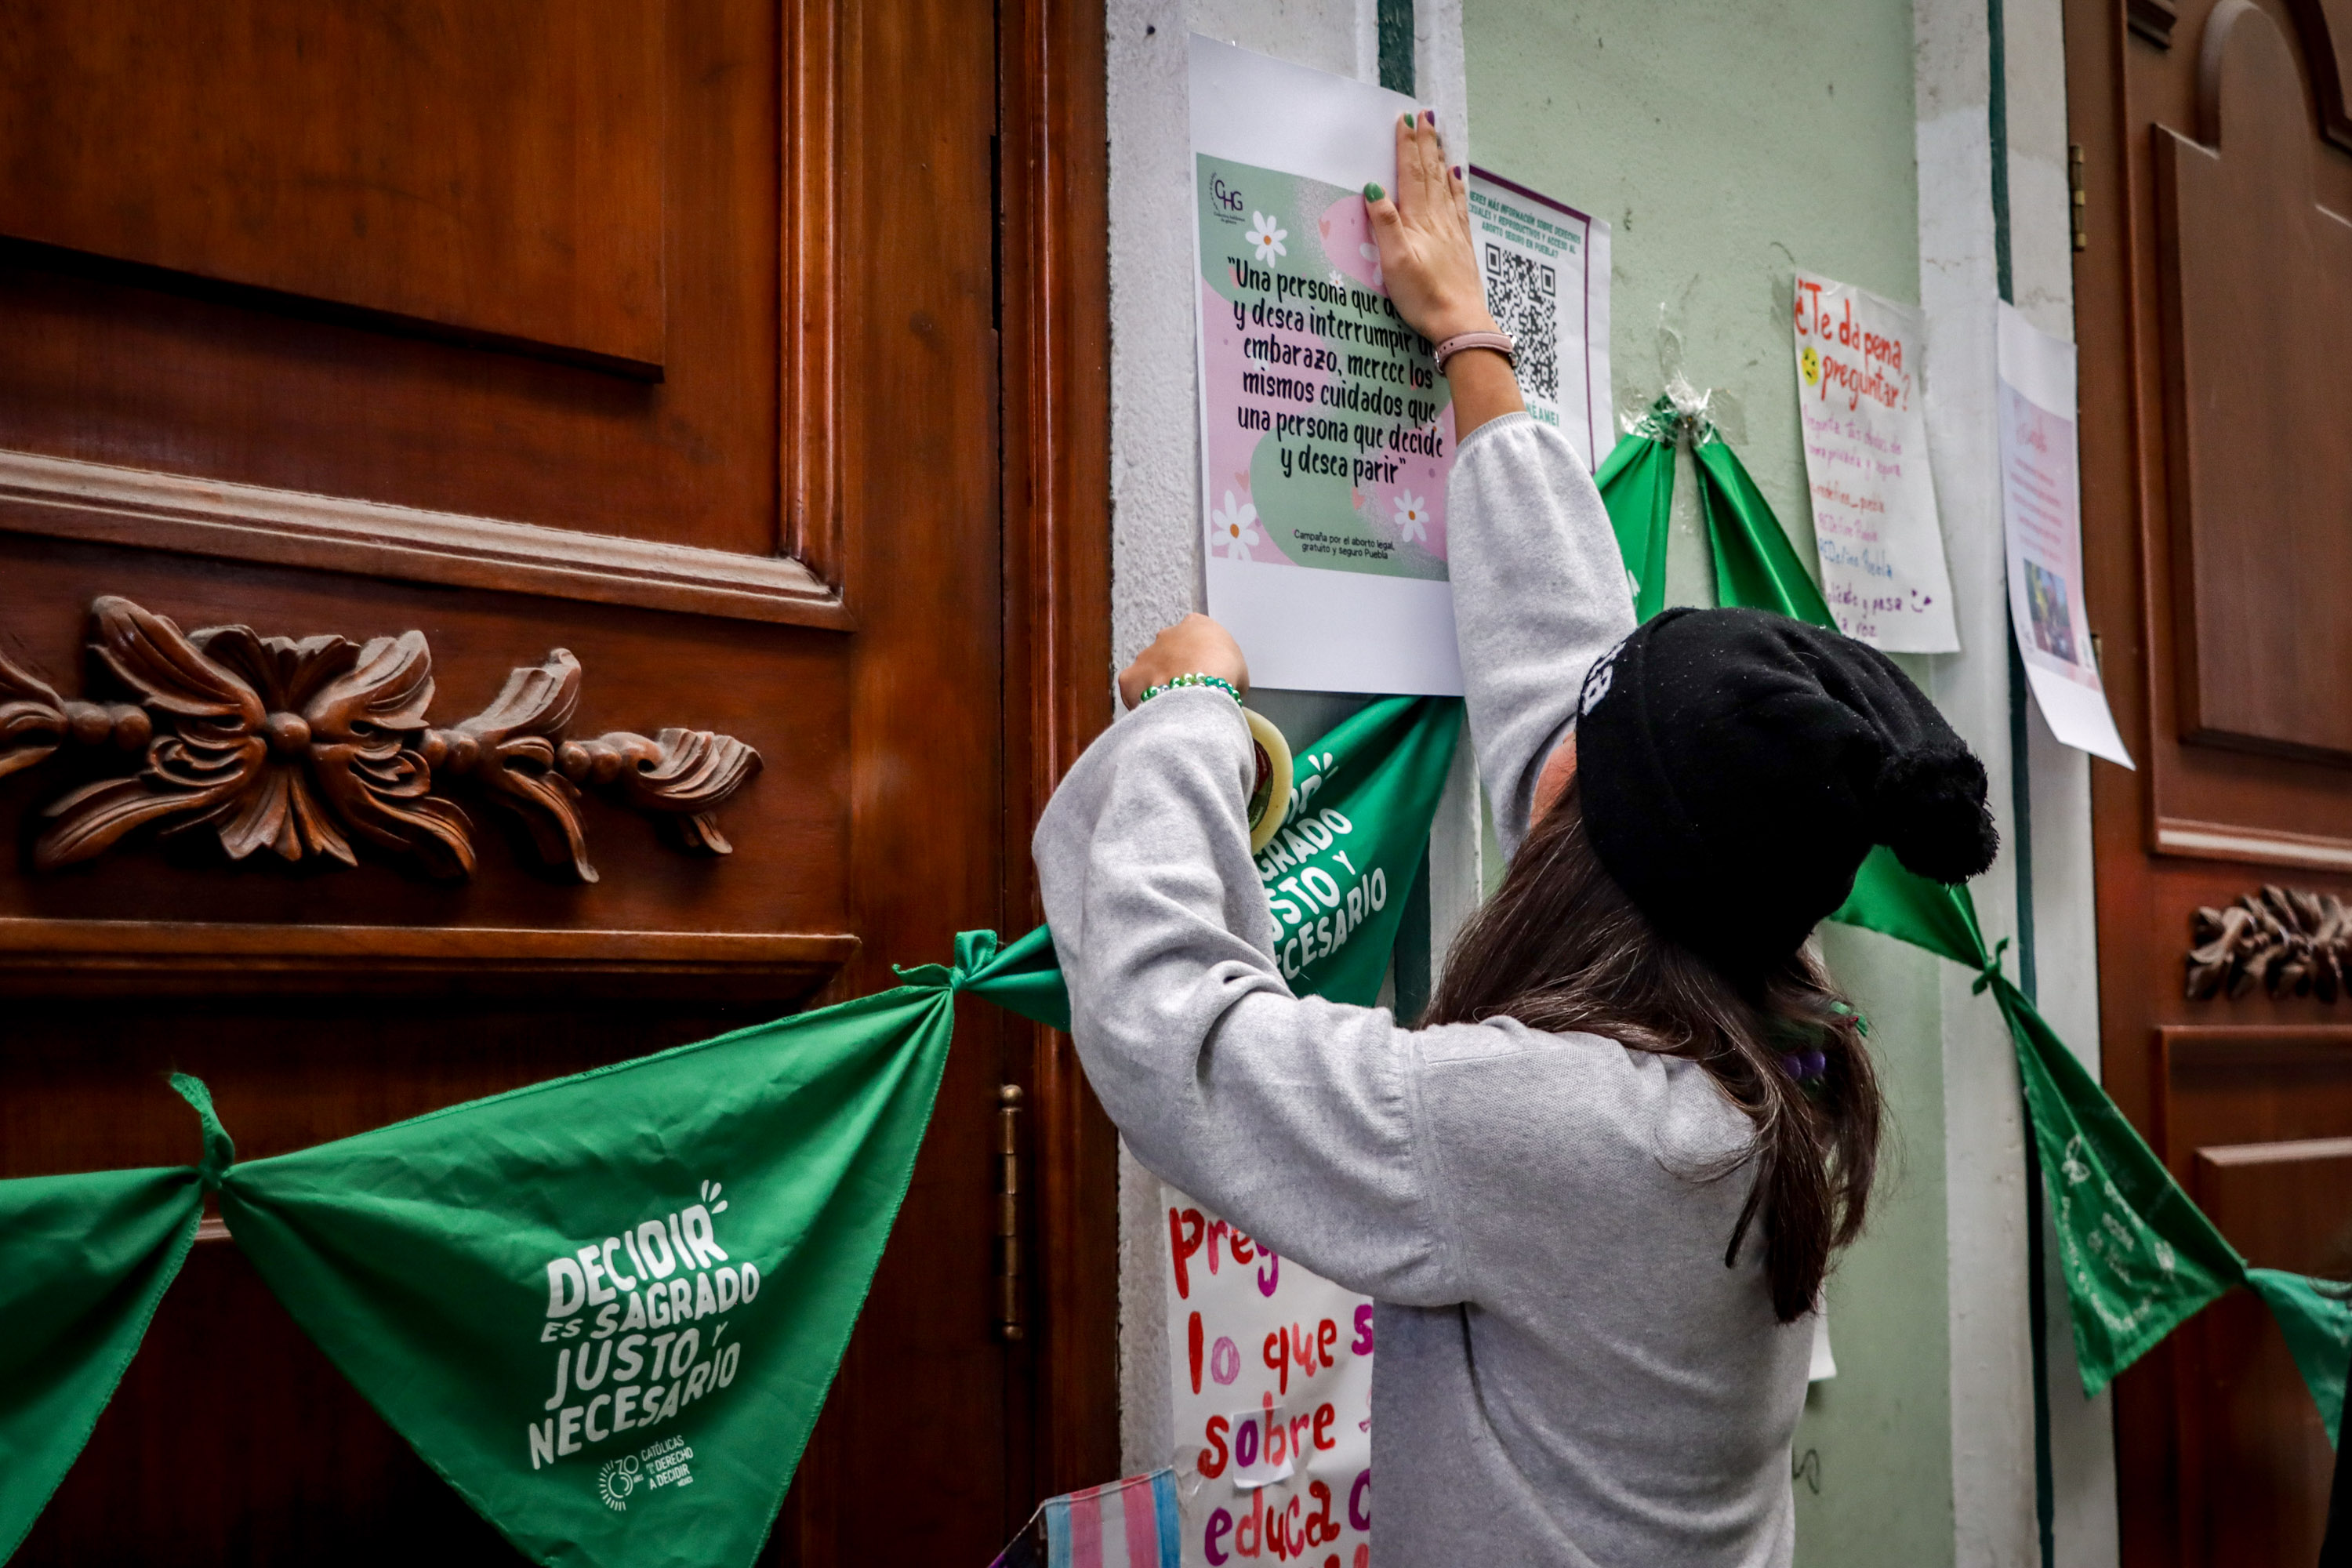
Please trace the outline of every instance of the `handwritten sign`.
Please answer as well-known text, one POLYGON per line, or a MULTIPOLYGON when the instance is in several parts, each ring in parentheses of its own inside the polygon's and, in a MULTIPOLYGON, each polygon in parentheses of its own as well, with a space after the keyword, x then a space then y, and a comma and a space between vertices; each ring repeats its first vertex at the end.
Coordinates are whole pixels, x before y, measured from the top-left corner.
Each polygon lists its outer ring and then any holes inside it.
POLYGON ((2075 429, 2076 365, 2074 345, 2035 330, 2020 312, 2004 302, 1999 315, 1999 422, 2009 595, 2014 631, 2030 686, 2052 733, 2062 742, 2128 768, 2133 765, 2109 710, 2084 618, 2084 605, 2075 429))
POLYGON ((1369 1560, 1370 1521, 1370 1388, 1373 1348, 1372 1303, 1275 1255, 1171 1187, 1161 1186, 1170 1263, 1167 1300, 1178 1492, 1186 1568, 1221 1568, 1234 1559, 1363 1566, 1369 1560))
POLYGON ((1429 343, 1402 320, 1388 298, 1361 193, 1368 181, 1394 186, 1394 124, 1415 106, 1403 96, 1194 36, 1191 54, 1203 527, 1208 607, 1242 643, 1256 683, 1275 688, 1450 695, 1462 691, 1446 561, 1445 492, 1454 454, 1453 411, 1429 343))
POLYGON ((1799 270, 1795 277, 1794 353, 1803 447, 1824 596, 1841 631, 1883 650, 1949 653, 1959 648, 1917 391, 1923 319, 1919 312, 1851 286, 1799 270))

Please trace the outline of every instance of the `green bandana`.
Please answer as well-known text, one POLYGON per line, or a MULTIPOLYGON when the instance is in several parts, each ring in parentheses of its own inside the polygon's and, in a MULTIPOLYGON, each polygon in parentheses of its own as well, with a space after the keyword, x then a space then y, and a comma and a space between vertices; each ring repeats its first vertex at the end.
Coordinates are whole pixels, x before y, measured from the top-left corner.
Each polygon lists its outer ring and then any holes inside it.
POLYGON ((194 1239, 203 1203, 204 1175, 193 1167, 33 1177, 0 1183, 0 1563, 14 1552, 87 1441, 194 1239))
POLYGON ((1276 962, 1294 993, 1369 1006, 1377 997, 1461 730, 1463 704, 1450 698, 1387 698, 1373 701, 1297 755, 1293 800, 1283 827, 1255 861, 1275 917, 1276 962))
POLYGON ((1664 609, 1678 416, 1667 400, 1662 397, 1628 436, 1617 444, 1601 464, 1594 478, 1604 497, 1628 574, 1637 620, 1644 622, 1664 609))
MULTIPOLYGON (((304 1151, 228 1167, 219 1194, 230 1231, 295 1319, 416 1451, 530 1560, 547 1564, 747 1565, 763 1542, 840 1360, 908 1182, 945 1062, 962 967, 926 966, 892 991, 619 1065, 505 1093, 304 1151)), ((215 1128, 204 1086, 182 1077, 173 1081, 215 1128)), ((969 933, 958 949, 977 968, 993 936, 969 933)))
MULTIPOLYGON (((1979 972, 1978 992, 1990 990, 2011 1035, 2068 1290, 2079 1369, 2086 1395, 2094 1395, 2159 1340, 2234 1284, 2248 1284, 2271 1307, 2334 1441, 2343 1412, 2347 1354, 2352 1354, 2352 1306, 2342 1286, 2248 1266, 2184 1193, 2118 1109, 2000 968, 2000 950, 1987 951, 1967 888, 1938 885, 1906 872, 1882 846, 1864 861, 1848 901, 1832 918, 1906 941, 1979 972)), ((1769 609, 1822 626, 1834 626, 1823 600, 1737 455, 1704 418, 1685 418, 1664 396, 1603 464, 1599 483, 1632 572, 1642 572, 1631 545, 1671 503, 1654 490, 1661 469, 1670 492, 1674 441, 1686 429, 1693 439, 1720 604, 1769 609)), ((1654 604, 1646 592, 1636 602, 1643 619, 1664 603, 1662 583, 1654 604)), ((1663 562, 1654 549, 1639 559, 1663 562)))
MULTIPOLYGON (((1462 727, 1463 705, 1454 699, 1397 697, 1372 701, 1297 755, 1294 791, 1282 828, 1256 862, 1275 917, 1276 961, 1295 994, 1370 1006, 1377 998, 1462 727)), ((1024 1016, 1067 1030, 1068 1001, 1047 928, 1040 926, 1004 949, 966 988, 1024 1016)))

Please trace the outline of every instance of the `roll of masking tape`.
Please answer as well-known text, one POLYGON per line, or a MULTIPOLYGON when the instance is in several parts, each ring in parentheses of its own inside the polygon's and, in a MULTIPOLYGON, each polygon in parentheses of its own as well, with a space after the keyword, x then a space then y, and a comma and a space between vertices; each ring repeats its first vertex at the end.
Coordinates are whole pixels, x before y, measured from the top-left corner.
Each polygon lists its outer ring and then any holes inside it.
POLYGON ((1262 853, 1278 831, 1286 815, 1294 783, 1294 761, 1290 748, 1280 731, 1258 712, 1243 710, 1253 739, 1255 768, 1247 815, 1252 855, 1262 853))

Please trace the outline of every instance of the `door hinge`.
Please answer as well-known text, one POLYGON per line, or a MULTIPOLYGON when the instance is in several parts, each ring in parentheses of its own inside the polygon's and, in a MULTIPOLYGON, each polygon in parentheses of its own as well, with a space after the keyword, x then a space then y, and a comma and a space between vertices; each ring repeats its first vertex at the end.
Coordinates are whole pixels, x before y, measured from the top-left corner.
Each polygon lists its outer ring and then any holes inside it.
POLYGON ((2072 249, 2077 253, 2087 250, 2087 201, 2084 184, 2084 150, 2081 144, 2069 144, 2068 156, 2072 249))
POLYGON ((1011 1342, 1024 1339, 1019 1214, 1019 1120, 1024 1093, 1019 1085, 1006 1084, 1000 1086, 996 1146, 999 1166, 996 1222, 998 1298, 996 1328, 1001 1338, 1011 1342))

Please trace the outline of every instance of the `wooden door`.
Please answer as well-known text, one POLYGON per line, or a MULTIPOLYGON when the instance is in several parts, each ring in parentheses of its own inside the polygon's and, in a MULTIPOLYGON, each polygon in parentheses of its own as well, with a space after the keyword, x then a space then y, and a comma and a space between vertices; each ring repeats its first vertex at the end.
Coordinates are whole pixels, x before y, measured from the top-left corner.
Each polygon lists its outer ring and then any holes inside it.
MULTIPOLYGON (((1108 616, 1103 577, 1100 21, 1046 0, 994 9, 929 0, 21 0, 0 12, 0 786, 15 851, 0 868, 0 1176, 190 1161, 196 1141, 162 1072, 204 1076, 244 1156, 261 1156, 893 983, 889 965, 943 959, 957 929, 1030 923, 1024 824, 1100 709, 1108 616)), ((966 1004, 914 1186, 769 1555, 774 1562, 985 1563, 1039 1492, 1109 1475, 1108 1318, 1070 1320, 1109 1280, 1105 1135, 1059 1040, 966 1004), (1000 1086, 1028 1089, 1034 1191, 1009 1309, 998 1220, 1000 1086)), ((211 1223, 91 1443, 16 1561, 279 1563, 509 1560, 509 1552, 341 1382, 211 1223)))
MULTIPOLYGON (((2107 683, 2140 771, 2093 764, 2104 1062, 2107 1086, 2197 1201, 2252 1263, 2344 1278, 2352 1262, 2352 955, 2337 900, 2352 898, 2352 5, 2332 0, 2069 0, 2069 120, 2084 153, 2086 231, 2077 264, 2088 596, 2107 683)), ((2269 1316, 2242 1290, 2204 1311, 2120 1382, 2116 1404, 2125 1562, 2134 1564, 2307 1564, 2316 1558, 2333 1462, 2316 1415, 2269 1316)))

